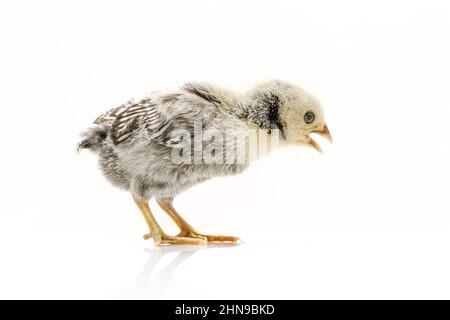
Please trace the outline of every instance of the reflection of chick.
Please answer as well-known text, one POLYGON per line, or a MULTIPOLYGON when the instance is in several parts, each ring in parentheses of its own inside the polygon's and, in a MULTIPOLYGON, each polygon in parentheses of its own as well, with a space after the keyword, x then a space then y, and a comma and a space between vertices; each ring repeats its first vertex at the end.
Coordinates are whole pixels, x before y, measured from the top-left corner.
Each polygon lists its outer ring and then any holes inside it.
POLYGON ((198 248, 202 249, 202 247, 182 246, 179 247, 175 246, 169 246, 167 247, 159 247, 152 250, 146 250, 150 255, 147 262, 144 267, 142 271, 139 275, 136 280, 136 285, 142 286, 149 282, 150 277, 153 273, 156 266, 163 256, 168 253, 176 253, 176 257, 157 274, 157 278, 161 281, 161 283, 167 284, 169 282, 173 282, 173 274, 176 269, 187 259, 198 251, 198 248))
MULTIPOLYGON (((249 166, 248 156, 241 162, 198 162, 198 146, 201 151, 205 141, 196 136, 195 124, 200 122, 202 131, 213 130, 220 133, 228 141, 246 135, 252 130, 258 130, 270 135, 277 131, 283 144, 307 144, 320 151, 320 147, 308 134, 317 133, 331 140, 331 136, 325 123, 322 111, 317 101, 300 88, 281 81, 274 81, 258 86, 244 96, 238 96, 207 84, 189 83, 183 86, 180 90, 171 92, 156 92, 136 103, 131 103, 112 109, 95 120, 95 126, 87 131, 79 145, 79 149, 90 149, 99 155, 100 168, 111 183, 123 189, 130 191, 143 214, 151 232, 143 238, 153 238, 156 244, 174 244, 237 243, 240 238, 229 236, 217 236, 201 234, 186 222, 175 210, 172 205, 172 199, 180 192, 198 183, 213 177, 240 173, 249 166), (176 236, 170 236, 164 233, 152 214, 147 201, 154 196, 162 209, 171 217, 182 231, 176 236), (188 138, 193 141, 191 161, 175 162, 172 156, 188 138), (178 131, 188 132, 187 138, 181 139, 173 134, 178 131)), ((215 153, 223 151, 227 155, 230 148, 235 148, 234 144, 225 143, 215 153)))

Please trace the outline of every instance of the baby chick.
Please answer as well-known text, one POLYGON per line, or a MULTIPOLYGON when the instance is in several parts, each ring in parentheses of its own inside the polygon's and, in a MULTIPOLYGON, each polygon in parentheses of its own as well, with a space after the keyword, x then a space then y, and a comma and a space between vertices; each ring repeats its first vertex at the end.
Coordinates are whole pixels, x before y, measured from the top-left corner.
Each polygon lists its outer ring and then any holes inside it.
POLYGON ((96 119, 93 126, 83 134, 83 140, 78 144, 78 149, 89 149, 98 154, 100 167, 106 177, 113 185, 131 192, 134 200, 144 216, 150 230, 149 234, 144 235, 144 239, 153 238, 156 245, 200 245, 208 243, 239 243, 239 238, 231 236, 218 236, 199 233, 179 215, 173 206, 173 199, 177 194, 198 183, 217 176, 233 175, 242 172, 251 164, 251 151, 253 147, 248 138, 252 132, 257 132, 259 136, 279 138, 280 145, 295 145, 306 144, 321 152, 319 145, 310 137, 310 133, 320 134, 331 142, 331 136, 324 119, 323 113, 318 102, 302 89, 282 81, 272 81, 257 86, 247 93, 240 95, 203 83, 187 83, 178 90, 167 92, 154 92, 147 97, 137 102, 131 102, 110 110, 96 119), (181 230, 177 236, 167 235, 156 221, 149 207, 148 203, 151 198, 155 198, 160 207, 169 215, 181 230), (236 138, 246 137, 243 149, 237 147, 236 138), (204 137, 209 132, 208 138, 204 137))

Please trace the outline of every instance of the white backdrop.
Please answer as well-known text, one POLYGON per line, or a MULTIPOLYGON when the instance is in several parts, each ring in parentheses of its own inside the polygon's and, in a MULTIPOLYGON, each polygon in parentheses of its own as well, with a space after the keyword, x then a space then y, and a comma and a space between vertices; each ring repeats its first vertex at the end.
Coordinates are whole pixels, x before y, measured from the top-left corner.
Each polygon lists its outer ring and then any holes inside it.
MULTIPOLYGON (((2 1, 0 5, 0 89, 1 123, 0 298, 450 298, 450 254, 450 125, 450 6, 448 1, 149 1, 41 1, 2 1), (145 242, 141 237, 148 229, 129 195, 110 186, 97 169, 95 156, 87 152, 74 153, 79 134, 103 111, 156 89, 175 88, 188 80, 202 80, 242 91, 259 82, 273 78, 289 80, 314 93, 321 100, 335 143, 331 146, 321 139, 325 157, 305 148, 284 149, 261 161, 240 176, 211 180, 180 195, 175 203, 183 215, 202 232, 239 235, 246 243, 237 247, 154 249, 151 241, 145 242)), ((177 231, 159 210, 157 215, 168 232, 177 231)))

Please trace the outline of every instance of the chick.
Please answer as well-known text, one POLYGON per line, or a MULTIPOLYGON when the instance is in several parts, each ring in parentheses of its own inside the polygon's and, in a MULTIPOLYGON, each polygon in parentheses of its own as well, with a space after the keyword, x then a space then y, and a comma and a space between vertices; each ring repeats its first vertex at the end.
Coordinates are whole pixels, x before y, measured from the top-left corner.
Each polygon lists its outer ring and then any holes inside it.
POLYGON ((257 86, 245 94, 236 94, 205 83, 187 83, 178 90, 167 92, 154 92, 138 102, 130 102, 110 110, 96 119, 93 126, 84 133, 78 149, 89 149, 98 154, 100 167, 104 175, 113 185, 130 192, 148 224, 149 232, 143 239, 153 238, 156 245, 202 245, 208 243, 238 243, 240 239, 233 236, 219 236, 200 233, 181 217, 173 207, 173 200, 176 195, 194 185, 213 177, 238 174, 245 170, 253 161, 250 155, 255 147, 248 138, 255 131, 259 137, 270 138, 276 137, 280 145, 308 145, 321 152, 319 145, 310 137, 310 133, 317 133, 331 141, 331 136, 324 119, 322 110, 318 102, 302 89, 283 81, 271 81, 257 86), (148 205, 150 198, 155 198, 160 207, 171 217, 181 231, 177 236, 171 236, 165 233, 155 219, 148 205), (243 145, 236 143, 237 139, 245 137, 243 145))

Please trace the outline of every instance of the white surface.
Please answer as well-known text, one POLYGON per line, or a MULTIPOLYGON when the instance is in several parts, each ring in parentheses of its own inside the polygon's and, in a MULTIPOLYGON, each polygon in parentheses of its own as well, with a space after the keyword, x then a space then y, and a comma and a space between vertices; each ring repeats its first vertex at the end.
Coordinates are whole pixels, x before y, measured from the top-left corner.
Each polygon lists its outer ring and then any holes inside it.
MULTIPOLYGON (((0 4, 0 96, 2 115, 0 130, 2 138, 0 224, 0 298, 450 298, 450 199, 450 90, 450 13, 447 1, 380 1, 373 3, 354 1, 250 1, 232 3, 228 1, 85 1, 70 2, 52 1, 7 1, 0 4), (79 133, 104 110, 155 89, 176 87, 186 80, 205 80, 235 89, 246 89, 258 81, 277 77, 299 84, 320 98, 336 144, 330 147, 321 140, 327 155, 323 157, 308 149, 285 149, 263 160, 241 176, 213 180, 193 188, 177 198, 177 208, 199 231, 240 235, 247 244, 235 247, 194 250, 187 248, 154 249, 151 243, 141 239, 147 228, 129 195, 113 188, 99 175, 94 155, 74 152, 79 133)), ((159 210, 157 215, 168 232, 177 231, 159 210)))

